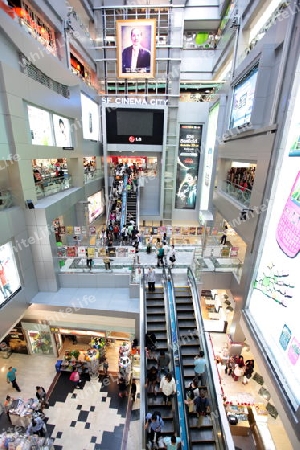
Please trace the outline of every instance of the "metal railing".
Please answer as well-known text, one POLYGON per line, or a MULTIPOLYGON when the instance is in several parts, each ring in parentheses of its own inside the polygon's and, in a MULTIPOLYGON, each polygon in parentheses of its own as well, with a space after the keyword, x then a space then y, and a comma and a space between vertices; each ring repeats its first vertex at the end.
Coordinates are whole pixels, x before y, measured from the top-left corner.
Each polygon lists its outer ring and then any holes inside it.
MULTIPOLYGON (((207 364, 206 371, 207 389, 208 387, 210 406, 211 416, 216 444, 215 448, 219 450, 232 450, 235 448, 231 435, 229 425, 223 405, 222 400, 217 392, 215 382, 215 372, 210 364, 207 364)), ((189 285, 191 290, 193 301, 193 308, 196 321, 199 340, 201 348, 207 356, 207 359, 210 353, 203 320, 200 308, 200 301, 198 287, 194 275, 190 268, 188 268, 187 275, 189 285)))
POLYGON ((49 176, 44 178, 40 181, 35 183, 37 199, 41 199, 55 194, 73 187, 72 180, 71 176, 66 176, 53 177, 49 176))
POLYGON ((251 193, 252 192, 250 189, 239 186, 239 185, 226 180, 223 180, 221 186, 221 191, 226 194, 230 196, 230 197, 244 206, 249 207, 250 203, 251 193))

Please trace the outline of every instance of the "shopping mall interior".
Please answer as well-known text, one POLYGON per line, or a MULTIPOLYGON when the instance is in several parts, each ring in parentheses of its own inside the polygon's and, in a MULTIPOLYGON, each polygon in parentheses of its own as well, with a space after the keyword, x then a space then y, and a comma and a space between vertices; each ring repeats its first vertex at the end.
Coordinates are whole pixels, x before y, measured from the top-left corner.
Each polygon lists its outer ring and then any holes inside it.
POLYGON ((55 450, 130 450, 163 448, 167 450, 298 450, 300 446, 300 380, 299 287, 296 276, 300 255, 300 130, 298 108, 300 97, 300 8, 298 0, 135 0, 0 0, 0 359, 0 449, 55 450))

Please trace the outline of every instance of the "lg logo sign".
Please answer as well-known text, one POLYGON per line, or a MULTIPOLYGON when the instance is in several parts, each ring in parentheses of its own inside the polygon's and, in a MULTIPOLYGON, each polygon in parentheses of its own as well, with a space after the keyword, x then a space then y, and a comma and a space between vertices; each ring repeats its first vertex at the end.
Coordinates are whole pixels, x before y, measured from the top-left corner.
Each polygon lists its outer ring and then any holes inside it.
POLYGON ((142 140, 142 138, 140 137, 130 136, 128 140, 129 140, 130 143, 141 142, 142 140))

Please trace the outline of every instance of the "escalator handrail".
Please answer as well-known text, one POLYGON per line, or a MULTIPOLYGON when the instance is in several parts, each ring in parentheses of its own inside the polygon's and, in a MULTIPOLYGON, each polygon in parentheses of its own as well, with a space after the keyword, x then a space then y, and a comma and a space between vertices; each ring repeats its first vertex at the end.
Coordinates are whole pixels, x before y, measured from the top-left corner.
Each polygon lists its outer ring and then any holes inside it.
MULTIPOLYGON (((174 375, 175 382, 176 381, 175 372, 175 361, 173 348, 172 343, 172 339, 169 338, 172 337, 172 332, 170 320, 170 313, 168 283, 167 273, 164 265, 162 271, 163 275, 164 297, 165 311, 165 315, 167 335, 168 350, 170 357, 170 362, 171 368, 170 372, 174 375)), ((175 404, 174 415, 174 430, 178 436, 179 435, 180 429, 179 424, 178 403, 177 394, 174 400, 175 404)))
MULTIPOLYGON (((215 421, 213 421, 214 427, 214 434, 218 448, 224 450, 231 450, 235 449, 229 425, 221 397, 216 391, 216 387, 214 381, 216 378, 215 371, 208 363, 206 368, 207 372, 207 376, 206 378, 208 383, 210 396, 210 408, 215 421)), ((204 324, 200 308, 200 301, 196 281, 192 270, 188 267, 187 274, 192 295, 194 312, 199 336, 199 340, 202 346, 202 350, 203 350, 208 359, 210 352, 207 342, 205 332, 204 324)))
POLYGON ((185 386, 183 376, 182 364, 180 350, 179 352, 180 339, 175 300, 175 293, 172 273, 169 267, 168 269, 166 279, 169 308, 168 312, 170 317, 171 337, 170 348, 172 348, 174 361, 174 372, 176 384, 177 404, 177 422, 179 426, 179 435, 181 439, 181 448, 186 450, 190 448, 190 443, 188 429, 188 424, 185 405, 184 403, 185 395, 185 386))
POLYGON ((140 207, 139 190, 139 186, 137 186, 136 189, 136 218, 135 223, 138 230, 139 228, 139 211, 140 207))
POLYGON ((145 356, 145 345, 146 323, 146 305, 145 272, 143 267, 142 269, 142 275, 140 281, 139 298, 140 296, 140 325, 139 329, 140 337, 139 335, 140 353, 140 441, 142 445, 141 449, 142 448, 146 448, 146 438, 144 426, 144 419, 146 416, 146 391, 144 387, 146 383, 147 364, 145 356))
POLYGON ((123 179, 123 183, 122 202, 121 217, 120 226, 120 230, 122 230, 123 226, 126 225, 127 221, 126 222, 127 214, 127 188, 126 190, 128 177, 127 175, 124 175, 123 179))

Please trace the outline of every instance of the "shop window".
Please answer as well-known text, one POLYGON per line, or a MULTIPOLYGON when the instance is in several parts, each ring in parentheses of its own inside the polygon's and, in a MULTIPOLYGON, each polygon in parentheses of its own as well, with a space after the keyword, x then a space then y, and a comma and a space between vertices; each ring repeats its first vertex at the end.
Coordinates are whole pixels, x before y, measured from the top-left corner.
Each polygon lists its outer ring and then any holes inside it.
POLYGON ((46 24, 42 17, 33 9, 31 5, 23 1, 19 2, 14 2, 14 9, 16 14, 19 18, 21 24, 35 39, 39 40, 41 44, 47 48, 52 54, 57 55, 57 52, 55 38, 55 32, 50 26, 46 24))

